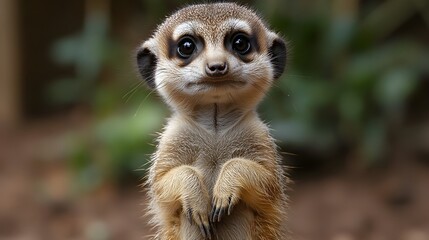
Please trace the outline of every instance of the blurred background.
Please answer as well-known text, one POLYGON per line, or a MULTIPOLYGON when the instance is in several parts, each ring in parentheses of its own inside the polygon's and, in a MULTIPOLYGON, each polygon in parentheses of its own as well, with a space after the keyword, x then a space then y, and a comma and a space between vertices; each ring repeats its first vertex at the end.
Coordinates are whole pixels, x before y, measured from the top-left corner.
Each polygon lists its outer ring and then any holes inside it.
MULTIPOLYGON (((135 50, 167 15, 190 2, 167 0, 82 0, 66 1, 44 0, 35 1, 15 0, 0 0, 0 240, 71 239, 106 240, 113 239, 143 239, 152 232, 144 215, 145 193, 141 188, 150 153, 154 150, 154 134, 160 130, 169 112, 156 94, 149 91, 137 75, 134 57, 135 50)), ((259 108, 262 118, 269 123, 281 149, 292 180, 290 194, 290 226, 297 240, 429 240, 429 0, 276 0, 254 1, 238 1, 253 7, 279 32, 288 39, 290 55, 286 73, 278 81, 259 108)))

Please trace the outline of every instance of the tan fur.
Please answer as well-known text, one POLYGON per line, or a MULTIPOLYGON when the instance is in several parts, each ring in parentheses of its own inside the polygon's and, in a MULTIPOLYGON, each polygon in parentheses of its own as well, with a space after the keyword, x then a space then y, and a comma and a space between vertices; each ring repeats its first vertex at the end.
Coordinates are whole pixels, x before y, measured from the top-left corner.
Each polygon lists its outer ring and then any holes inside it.
POLYGON ((158 60, 155 76, 156 89, 172 108, 173 113, 160 137, 157 150, 153 156, 153 162, 150 168, 148 183, 151 202, 149 208, 158 231, 154 239, 169 240, 195 240, 204 239, 204 227, 211 230, 206 236, 212 239, 229 240, 247 239, 256 240, 287 240, 285 227, 287 200, 284 191, 285 178, 275 144, 269 133, 269 129, 259 118, 255 110, 257 105, 273 82, 273 68, 270 64, 268 49, 273 40, 279 37, 267 28, 256 14, 247 8, 230 3, 213 4, 189 6, 175 13, 159 26, 153 37, 141 46, 154 52, 158 60), (177 26, 189 21, 193 32, 203 38, 206 45, 199 55, 184 67, 177 58, 168 57, 168 39, 175 41, 179 39, 171 39, 177 26), (249 62, 243 63, 223 47, 224 36, 235 28, 225 22, 232 19, 243 20, 257 38, 259 50, 248 55, 249 62), (207 61, 214 60, 228 61, 232 69, 225 78, 239 81, 238 83, 220 87, 200 84, 200 80, 205 78, 202 70, 207 61), (212 208, 219 208, 224 214, 213 219, 212 208))

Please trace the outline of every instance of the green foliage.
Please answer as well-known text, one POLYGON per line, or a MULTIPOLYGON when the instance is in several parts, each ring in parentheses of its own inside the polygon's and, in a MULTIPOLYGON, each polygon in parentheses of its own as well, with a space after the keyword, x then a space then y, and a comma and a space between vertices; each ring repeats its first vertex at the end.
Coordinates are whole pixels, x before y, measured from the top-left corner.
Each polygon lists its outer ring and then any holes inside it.
POLYGON ((63 104, 92 101, 92 94, 95 92, 96 82, 105 64, 118 56, 119 47, 108 37, 109 29, 106 15, 100 12, 96 12, 88 16, 83 29, 80 33, 60 39, 53 47, 52 56, 57 63, 74 67, 76 73, 74 77, 65 77, 54 82, 48 90, 48 94, 51 98, 51 102, 58 104, 63 104))
MULTIPOLYGON (((405 104, 415 91, 423 75, 429 73, 429 49, 427 45, 419 44, 418 39, 402 36, 382 39, 386 35, 384 26, 391 28, 401 26, 398 22, 393 27, 391 20, 395 10, 401 10, 401 6, 410 4, 406 1, 388 2, 377 7, 370 16, 362 16, 361 12, 364 7, 352 6, 353 2, 329 1, 315 1, 312 5, 305 1, 300 3, 280 4, 267 10, 275 13, 269 17, 273 26, 288 37, 291 52, 289 64, 286 74, 277 82, 277 86, 260 108, 268 120, 273 118, 271 126, 278 138, 284 143, 320 153, 332 152, 345 145, 368 163, 376 161, 383 157, 388 133, 395 122, 402 119, 405 111, 405 104)), ((417 8, 413 13, 418 14, 417 8)))
POLYGON ((125 182, 131 179, 138 179, 144 176, 144 171, 150 158, 150 154, 154 151, 154 142, 153 137, 155 132, 160 129, 166 114, 165 109, 156 104, 149 101, 146 101, 141 104, 140 109, 133 115, 128 112, 123 112, 120 114, 115 114, 97 121, 89 132, 78 136, 74 139, 70 159, 70 165, 76 174, 76 186, 78 190, 91 189, 106 181, 125 182))

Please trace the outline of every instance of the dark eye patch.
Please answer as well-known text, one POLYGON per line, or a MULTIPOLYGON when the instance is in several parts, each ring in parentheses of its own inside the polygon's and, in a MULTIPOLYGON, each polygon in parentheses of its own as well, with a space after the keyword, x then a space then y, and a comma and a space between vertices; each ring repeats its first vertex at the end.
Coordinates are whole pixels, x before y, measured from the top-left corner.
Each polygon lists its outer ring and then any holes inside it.
POLYGON ((251 60, 248 55, 249 54, 253 52, 259 52, 260 48, 256 37, 254 34, 250 34, 250 35, 240 31, 232 31, 226 35, 224 40, 224 44, 226 48, 227 49, 238 57, 243 61, 246 62, 250 62, 251 60))
POLYGON ((185 35, 176 40, 174 40, 171 38, 168 39, 168 56, 170 59, 177 58, 182 62, 179 66, 185 66, 187 65, 200 54, 205 45, 203 37, 197 36, 185 35))

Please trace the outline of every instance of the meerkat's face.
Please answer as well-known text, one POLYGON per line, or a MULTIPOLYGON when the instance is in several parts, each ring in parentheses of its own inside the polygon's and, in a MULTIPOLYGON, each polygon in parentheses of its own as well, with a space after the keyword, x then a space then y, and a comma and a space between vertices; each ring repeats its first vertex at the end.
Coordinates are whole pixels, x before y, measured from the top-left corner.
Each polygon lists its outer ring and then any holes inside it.
POLYGON ((150 87, 155 88, 166 99, 177 104, 202 104, 235 102, 253 98, 255 104, 259 101, 271 85, 272 81, 280 76, 284 70, 286 58, 286 46, 283 40, 276 34, 268 29, 254 12, 244 7, 231 3, 215 3, 189 6, 180 10, 168 18, 163 24, 159 26, 153 37, 146 41, 139 50, 137 56, 139 71, 145 79, 150 87))

